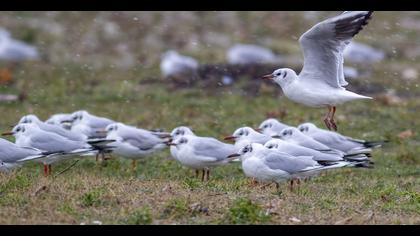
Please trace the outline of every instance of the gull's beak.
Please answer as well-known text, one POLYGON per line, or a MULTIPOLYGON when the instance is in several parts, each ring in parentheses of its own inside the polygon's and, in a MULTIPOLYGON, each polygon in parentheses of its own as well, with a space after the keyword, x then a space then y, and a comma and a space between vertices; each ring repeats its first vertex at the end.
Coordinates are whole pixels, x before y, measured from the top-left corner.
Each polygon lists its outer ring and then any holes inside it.
POLYGON ((10 131, 8 132, 2 133, 2 136, 7 136, 14 135, 14 132, 10 131))
POLYGON ((165 143, 169 146, 177 146, 177 144, 172 142, 167 142, 165 143))
POLYGON ((254 128, 254 130, 258 132, 262 132, 264 130, 260 128, 254 128))
POLYGON ((95 133, 100 134, 107 134, 107 131, 105 130, 98 130, 96 131, 95 132, 95 133))
POLYGON ((282 137, 279 135, 273 135, 270 137, 280 139, 282 137))
POLYGON ((233 140, 237 138, 234 136, 228 136, 223 139, 225 140, 233 140))
POLYGON ((270 80, 274 78, 275 77, 271 74, 267 75, 263 75, 265 76, 261 77, 261 79, 266 80, 270 80))
POLYGON ((65 120, 61 121, 61 124, 66 123, 71 123, 69 124, 73 123, 73 120, 65 120))
POLYGON ((237 153, 233 154, 232 154, 227 157, 228 158, 238 157, 241 155, 237 153))

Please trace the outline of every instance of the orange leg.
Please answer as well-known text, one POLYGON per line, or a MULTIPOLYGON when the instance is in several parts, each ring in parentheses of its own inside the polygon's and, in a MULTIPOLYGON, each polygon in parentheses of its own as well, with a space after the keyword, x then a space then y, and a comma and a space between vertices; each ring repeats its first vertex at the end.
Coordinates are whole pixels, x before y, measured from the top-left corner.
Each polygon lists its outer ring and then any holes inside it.
POLYGON ((48 165, 46 164, 44 164, 44 176, 47 177, 48 175, 48 165))

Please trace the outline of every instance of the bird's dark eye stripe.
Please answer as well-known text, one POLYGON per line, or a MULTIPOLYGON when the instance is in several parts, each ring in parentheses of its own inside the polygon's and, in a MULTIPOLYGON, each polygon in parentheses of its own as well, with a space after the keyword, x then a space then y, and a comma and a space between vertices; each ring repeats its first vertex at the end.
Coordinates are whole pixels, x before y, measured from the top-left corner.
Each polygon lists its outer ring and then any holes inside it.
POLYGON ((283 77, 284 79, 287 75, 287 71, 285 71, 283 77))

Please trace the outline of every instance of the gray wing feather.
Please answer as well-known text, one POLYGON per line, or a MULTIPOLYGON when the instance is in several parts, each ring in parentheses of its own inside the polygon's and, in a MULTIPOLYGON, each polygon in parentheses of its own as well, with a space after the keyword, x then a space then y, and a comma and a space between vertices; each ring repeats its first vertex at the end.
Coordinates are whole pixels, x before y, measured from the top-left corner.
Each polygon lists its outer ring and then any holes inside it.
POLYGON ((217 162, 225 159, 230 155, 236 152, 234 145, 227 144, 220 141, 216 139, 212 138, 201 137, 197 137, 197 142, 195 142, 193 146, 194 154, 202 156, 211 157, 216 158, 217 162))
POLYGON ((367 23, 372 13, 371 11, 357 11, 353 12, 346 12, 338 16, 328 19, 317 24, 301 36, 299 40, 304 56, 304 65, 299 77, 302 79, 306 79, 321 80, 333 87, 339 88, 346 83, 340 72, 343 61, 343 52, 347 42, 351 40, 367 23))
POLYGON ((52 152, 68 152, 73 151, 77 149, 86 148, 86 144, 83 143, 70 140, 67 139, 54 133, 49 133, 45 135, 40 134, 38 135, 34 135, 31 137, 32 147, 42 150, 52 152))
POLYGON ((299 172, 305 169, 306 168, 314 166, 312 161, 308 161, 304 159, 295 158, 286 153, 274 151, 272 152, 271 152, 263 158, 265 164, 270 168, 275 170, 276 169, 282 170, 287 172, 291 174, 299 172))
POLYGON ((164 142, 164 140, 163 140, 151 133, 142 132, 139 130, 135 130, 131 132, 125 132, 121 134, 120 135, 125 143, 126 142, 127 142, 133 146, 134 146, 142 150, 147 150, 152 148, 156 145, 160 144, 164 142))

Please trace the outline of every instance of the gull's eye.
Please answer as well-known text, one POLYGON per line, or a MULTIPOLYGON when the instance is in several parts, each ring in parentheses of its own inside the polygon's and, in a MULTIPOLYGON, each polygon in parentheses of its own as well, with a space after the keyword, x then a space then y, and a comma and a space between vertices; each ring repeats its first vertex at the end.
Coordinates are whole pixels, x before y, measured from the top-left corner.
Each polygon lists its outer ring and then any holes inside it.
POLYGON ((16 131, 19 132, 20 132, 21 129, 19 128, 18 127, 16 131))
POLYGON ((281 72, 279 72, 275 74, 277 75, 275 76, 280 76, 281 74, 281 72))
POLYGON ((268 125, 264 125, 263 128, 268 128, 268 125))
POLYGON ((285 136, 289 133, 286 131, 285 131, 281 134, 284 136, 285 136))
POLYGON ((239 133, 240 136, 244 135, 244 132, 242 131, 240 132, 239 133))

